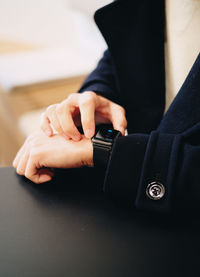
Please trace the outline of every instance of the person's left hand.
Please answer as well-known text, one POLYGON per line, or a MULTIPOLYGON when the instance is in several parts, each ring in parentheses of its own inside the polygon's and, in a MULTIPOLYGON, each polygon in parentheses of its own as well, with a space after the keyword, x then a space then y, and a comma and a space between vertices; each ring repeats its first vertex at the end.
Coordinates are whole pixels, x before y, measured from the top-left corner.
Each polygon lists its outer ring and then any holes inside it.
POLYGON ((93 166, 93 150, 91 140, 83 136, 81 140, 77 142, 70 140, 65 140, 61 135, 55 135, 51 137, 47 137, 42 131, 39 131, 28 137, 23 145, 17 154, 13 162, 13 166, 15 167, 18 174, 26 176, 29 179, 37 184, 49 181, 52 179, 53 173, 51 168, 72 168, 86 166, 93 166))

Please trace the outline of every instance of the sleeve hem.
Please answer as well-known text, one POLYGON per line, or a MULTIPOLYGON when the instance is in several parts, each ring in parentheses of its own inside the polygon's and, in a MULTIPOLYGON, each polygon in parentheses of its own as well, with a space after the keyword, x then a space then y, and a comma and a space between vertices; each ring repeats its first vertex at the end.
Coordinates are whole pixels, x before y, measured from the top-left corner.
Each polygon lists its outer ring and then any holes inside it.
POLYGON ((129 205, 133 206, 136 197, 137 189, 139 183, 142 165, 147 143, 148 141, 149 135, 141 134, 134 134, 127 136, 118 138, 116 142, 114 143, 111 158, 108 164, 105 177, 104 186, 104 191, 112 197, 119 200, 121 202, 125 202, 129 205))

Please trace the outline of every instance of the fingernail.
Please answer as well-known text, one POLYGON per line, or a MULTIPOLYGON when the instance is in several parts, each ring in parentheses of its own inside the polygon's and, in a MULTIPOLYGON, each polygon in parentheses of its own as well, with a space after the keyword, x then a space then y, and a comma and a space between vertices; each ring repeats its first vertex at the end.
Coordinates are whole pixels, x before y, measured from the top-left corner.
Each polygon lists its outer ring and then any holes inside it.
POLYGON ((85 135, 87 138, 91 138, 93 135, 93 130, 91 129, 87 129, 86 128, 85 135))

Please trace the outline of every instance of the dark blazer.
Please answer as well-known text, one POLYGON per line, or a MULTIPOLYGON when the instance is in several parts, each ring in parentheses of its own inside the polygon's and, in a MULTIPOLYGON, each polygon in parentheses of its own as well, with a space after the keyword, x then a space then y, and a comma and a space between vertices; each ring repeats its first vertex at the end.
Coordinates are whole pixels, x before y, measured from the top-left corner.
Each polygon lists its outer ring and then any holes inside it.
POLYGON ((95 14, 95 20, 108 45, 108 49, 104 54, 97 67, 87 78, 79 91, 92 90, 122 105, 126 109, 129 135, 118 139, 113 147, 111 158, 106 171, 104 185, 105 191, 111 195, 127 202, 139 209, 158 211, 168 211, 172 208, 188 206, 199 208, 200 204, 200 83, 200 55, 199 55, 183 85, 165 115, 163 116, 165 104, 165 81, 164 58, 164 25, 165 21, 164 10, 164 1, 158 0, 118 0, 98 10, 95 14), (165 196, 158 200, 150 199, 146 193, 147 185, 155 181, 161 183, 165 188, 165 196))

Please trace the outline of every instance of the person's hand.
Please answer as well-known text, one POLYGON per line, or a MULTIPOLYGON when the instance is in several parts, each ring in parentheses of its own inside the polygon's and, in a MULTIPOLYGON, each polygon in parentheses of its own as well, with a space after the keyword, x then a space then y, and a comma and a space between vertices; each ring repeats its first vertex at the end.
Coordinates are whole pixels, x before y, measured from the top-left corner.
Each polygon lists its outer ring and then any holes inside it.
POLYGON ((66 139, 71 139, 75 141, 79 141, 81 139, 81 135, 76 127, 82 125, 84 133, 87 138, 93 137, 95 133, 95 123, 112 123, 114 129, 119 130, 124 136, 127 125, 124 108, 117 104, 91 91, 88 91, 80 94, 76 93, 72 93, 67 99, 63 101, 59 104, 50 105, 42 115, 40 127, 45 132, 47 136, 53 136, 53 128, 61 135, 66 139))
POLYGON ((84 135, 79 142, 75 142, 71 140, 65 140, 61 135, 55 135, 51 137, 46 136, 42 131, 39 131, 28 137, 23 145, 17 154, 13 162, 13 166, 15 167, 18 174, 26 176, 29 179, 37 184, 49 181, 53 178, 53 172, 50 168, 72 168, 86 166, 93 166, 93 150, 91 140, 86 138, 84 135))

